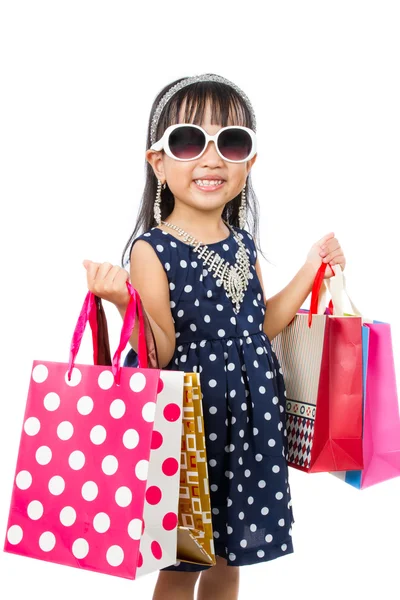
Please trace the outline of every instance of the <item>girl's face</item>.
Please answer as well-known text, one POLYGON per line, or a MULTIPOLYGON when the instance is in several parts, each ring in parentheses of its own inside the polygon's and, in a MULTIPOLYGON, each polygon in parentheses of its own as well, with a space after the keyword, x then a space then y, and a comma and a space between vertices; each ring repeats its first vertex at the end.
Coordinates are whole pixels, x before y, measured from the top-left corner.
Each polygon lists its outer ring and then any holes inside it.
MULTIPOLYGON (((146 151, 146 158, 152 166, 156 176, 162 182, 166 181, 168 186, 175 198, 175 204, 181 203, 200 211, 209 211, 221 213, 225 205, 240 193, 244 186, 248 174, 256 158, 256 154, 250 161, 243 163, 233 163, 223 160, 216 151, 214 142, 210 142, 202 156, 195 160, 185 161, 174 160, 161 151, 146 151), (201 185, 201 180, 210 177, 215 180, 224 182, 213 191, 201 185)), ((208 103, 201 125, 208 134, 213 135, 221 129, 221 125, 211 123, 211 110, 208 103)), ((184 105, 181 110, 179 122, 183 122, 184 105)), ((236 125, 239 123, 229 122, 228 125, 236 125)))

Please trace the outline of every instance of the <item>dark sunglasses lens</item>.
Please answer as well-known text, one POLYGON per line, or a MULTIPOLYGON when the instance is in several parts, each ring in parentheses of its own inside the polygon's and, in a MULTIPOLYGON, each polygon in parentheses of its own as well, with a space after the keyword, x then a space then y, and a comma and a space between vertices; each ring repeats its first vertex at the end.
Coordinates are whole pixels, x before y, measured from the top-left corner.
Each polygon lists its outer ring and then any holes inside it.
POLYGON ((191 159, 199 155, 203 149, 205 144, 205 137, 201 130, 194 127, 179 127, 172 131, 169 137, 169 146, 171 151, 174 155, 177 158, 185 160, 191 159))
POLYGON ((226 159, 234 161, 245 160, 250 155, 252 148, 252 139, 247 131, 233 128, 223 131, 218 138, 218 144, 220 152, 226 159))

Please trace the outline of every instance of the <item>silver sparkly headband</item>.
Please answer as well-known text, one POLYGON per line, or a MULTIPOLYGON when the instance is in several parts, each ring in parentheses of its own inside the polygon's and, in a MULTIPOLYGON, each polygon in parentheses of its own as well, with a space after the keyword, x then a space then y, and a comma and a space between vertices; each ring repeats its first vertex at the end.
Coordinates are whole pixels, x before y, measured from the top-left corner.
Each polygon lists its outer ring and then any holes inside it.
POLYGON ((185 87, 198 82, 216 82, 228 85, 234 89, 244 100, 251 114, 252 128, 256 132, 256 119, 254 110, 247 95, 234 83, 220 76, 211 74, 204 74, 196 76, 189 77, 171 87, 161 99, 155 111, 151 124, 150 134, 151 144, 154 144, 156 140, 156 132, 161 114, 164 108, 173 95, 185 87))

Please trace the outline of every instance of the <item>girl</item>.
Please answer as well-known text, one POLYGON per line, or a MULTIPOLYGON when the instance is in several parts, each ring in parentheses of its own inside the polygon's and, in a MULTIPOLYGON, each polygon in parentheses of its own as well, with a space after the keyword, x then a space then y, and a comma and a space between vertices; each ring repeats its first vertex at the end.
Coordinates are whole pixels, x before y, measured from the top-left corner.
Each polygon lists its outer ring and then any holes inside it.
MULTIPOLYGON (((309 294, 321 261, 346 266, 343 252, 333 233, 326 235, 312 246, 300 271, 281 292, 266 301, 258 258, 257 201, 251 186, 250 171, 256 159, 255 115, 249 99, 235 84, 219 76, 207 74, 181 79, 163 89, 155 100, 150 117, 147 144, 147 177, 140 213, 135 229, 124 250, 122 261, 129 248, 130 273, 118 266, 84 261, 89 289, 99 296, 114 303, 123 318, 129 298, 125 283, 128 278, 140 294, 154 332, 161 368, 201 372, 214 537, 217 564, 210 569, 181 562, 160 572, 153 600, 193 600, 195 583, 202 570, 197 600, 233 600, 238 597, 239 567, 277 558, 293 552, 292 537, 293 516, 287 465, 287 433, 285 427, 285 387, 281 369, 270 342, 290 322, 309 294), (252 216, 251 234, 245 230, 249 210, 252 216), (145 233, 134 238, 141 227, 145 233)), ((135 326, 124 366, 137 366, 137 330, 135 326)))

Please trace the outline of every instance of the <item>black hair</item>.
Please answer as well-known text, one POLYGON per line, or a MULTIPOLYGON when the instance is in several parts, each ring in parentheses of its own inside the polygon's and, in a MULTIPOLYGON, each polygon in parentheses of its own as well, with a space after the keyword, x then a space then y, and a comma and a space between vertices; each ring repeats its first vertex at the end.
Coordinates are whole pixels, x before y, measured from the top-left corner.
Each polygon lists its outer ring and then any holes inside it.
MULTIPOLYGON (((223 127, 227 125, 230 117, 235 124, 252 128, 252 119, 248 106, 240 94, 227 84, 213 81, 207 82, 196 82, 185 87, 173 95, 162 111, 155 134, 155 139, 160 139, 167 127, 179 122, 179 112, 185 100, 184 122, 201 123, 203 119, 207 103, 210 103, 212 121, 219 124, 223 127)), ((154 219, 153 209, 157 190, 157 180, 152 167, 146 159, 145 164, 146 180, 138 216, 133 232, 125 246, 122 256, 122 268, 129 262, 131 245, 139 231, 144 232, 157 225, 154 219), (129 255, 125 261, 125 256, 129 249, 129 255)), ((255 241, 256 246, 263 256, 259 241, 259 230, 258 226, 259 204, 253 189, 250 174, 248 174, 246 184, 247 222, 251 225, 249 229, 255 241)), ((241 199, 240 193, 226 204, 222 213, 222 218, 233 226, 239 227, 239 210, 241 199)), ((161 216, 164 221, 171 213, 174 207, 174 197, 168 186, 161 193, 161 216)), ((151 147, 150 128, 154 113, 160 100, 171 87, 187 77, 173 81, 162 89, 155 99, 149 116, 146 150, 151 147)))

